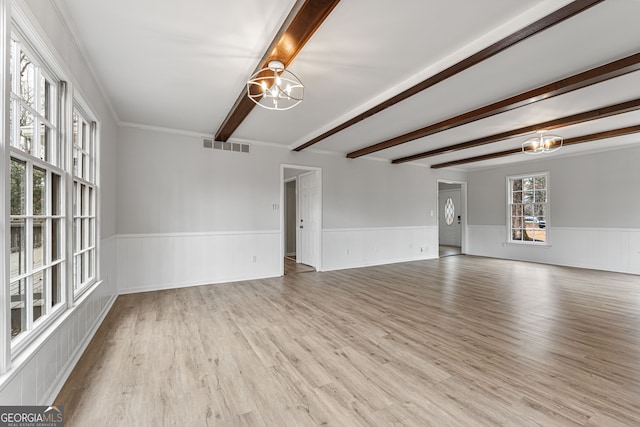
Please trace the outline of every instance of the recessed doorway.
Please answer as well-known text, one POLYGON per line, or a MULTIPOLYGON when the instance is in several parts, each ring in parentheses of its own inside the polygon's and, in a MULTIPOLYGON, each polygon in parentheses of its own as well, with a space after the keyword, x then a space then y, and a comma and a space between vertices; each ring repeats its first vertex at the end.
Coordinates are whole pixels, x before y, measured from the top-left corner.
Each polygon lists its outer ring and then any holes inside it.
POLYGON ((282 201, 281 231, 282 235, 282 257, 283 261, 282 274, 288 274, 320 270, 321 238, 321 170, 316 168, 288 165, 281 165, 282 183, 281 189, 282 201))
POLYGON ((439 254, 440 257, 464 254, 464 240, 466 221, 465 213, 466 197, 466 183, 460 182, 452 182, 438 181, 438 220, 439 254))

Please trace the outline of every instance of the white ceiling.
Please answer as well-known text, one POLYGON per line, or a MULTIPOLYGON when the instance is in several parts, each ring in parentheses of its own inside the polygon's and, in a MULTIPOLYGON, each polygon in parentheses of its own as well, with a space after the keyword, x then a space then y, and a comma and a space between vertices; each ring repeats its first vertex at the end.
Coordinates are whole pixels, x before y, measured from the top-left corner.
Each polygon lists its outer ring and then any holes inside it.
MULTIPOLYGON (((104 1, 60 0, 59 5, 121 122, 214 135, 292 7, 295 0, 238 0, 225 2, 205 0, 119 0, 104 1)), ((296 147, 561 7, 570 0, 344 0, 340 2, 289 67, 305 84, 305 101, 293 110, 278 112, 255 108, 233 135, 231 140, 276 144, 291 148, 296 147)), ((314 145, 311 149, 345 154, 640 51, 640 0, 607 0, 469 69, 314 145)), ((375 153, 369 156, 389 160, 625 101, 640 98, 640 71, 603 83, 375 153)), ((640 124, 640 111, 553 130, 565 138, 640 124)), ((414 163, 429 165, 519 147, 523 137, 420 160, 414 163)), ((640 143, 640 134, 562 148, 563 155, 640 143)), ((467 170, 523 160, 524 155, 457 166, 467 170)))

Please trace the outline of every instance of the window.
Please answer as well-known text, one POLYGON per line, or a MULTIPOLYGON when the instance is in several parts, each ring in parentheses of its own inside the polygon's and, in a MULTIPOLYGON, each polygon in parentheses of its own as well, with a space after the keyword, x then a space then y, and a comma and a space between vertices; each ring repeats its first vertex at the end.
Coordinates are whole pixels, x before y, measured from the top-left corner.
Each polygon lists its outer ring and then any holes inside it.
POLYGON ((509 242, 540 244, 548 241, 547 228, 549 207, 548 200, 548 191, 549 177, 548 173, 542 173, 526 176, 512 177, 508 178, 509 221, 509 242))
POLYGON ((77 294, 94 282, 96 278, 96 196, 95 173, 95 140, 96 126, 95 122, 90 122, 77 106, 73 109, 72 124, 73 166, 73 276, 74 292, 77 294))
POLYGON ((455 208, 454 203, 452 198, 448 198, 445 203, 444 210, 444 215, 446 224, 450 226, 454 224, 453 223, 455 218, 455 208))
POLYGON ((17 35, 12 35, 10 46, 10 173, 10 291, 11 332, 12 343, 23 342, 30 332, 43 324, 49 316, 64 305, 64 275, 65 261, 63 240, 64 236, 64 207, 62 194, 64 175, 60 142, 58 138, 57 109, 58 81, 52 77, 17 35))
POLYGON ((57 136, 57 83, 35 60, 35 56, 28 52, 17 36, 13 35, 11 42, 10 66, 11 84, 10 119, 11 146, 23 152, 31 155, 54 166, 61 166, 60 146, 57 136))

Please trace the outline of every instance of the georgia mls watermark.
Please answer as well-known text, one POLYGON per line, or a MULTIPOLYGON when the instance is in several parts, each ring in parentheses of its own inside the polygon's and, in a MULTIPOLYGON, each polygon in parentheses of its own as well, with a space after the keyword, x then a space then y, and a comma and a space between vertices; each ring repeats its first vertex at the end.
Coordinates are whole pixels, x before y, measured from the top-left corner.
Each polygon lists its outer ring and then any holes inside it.
POLYGON ((64 406, 0 406, 0 427, 64 427, 64 406))

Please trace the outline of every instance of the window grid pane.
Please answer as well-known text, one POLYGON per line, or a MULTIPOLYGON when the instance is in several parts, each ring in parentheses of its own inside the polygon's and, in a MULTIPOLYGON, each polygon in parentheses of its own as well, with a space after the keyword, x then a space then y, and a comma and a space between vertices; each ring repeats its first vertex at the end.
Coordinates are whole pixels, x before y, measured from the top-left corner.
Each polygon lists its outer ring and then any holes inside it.
POLYGON ((26 181, 26 162, 15 159, 11 159, 11 200, 10 215, 25 215, 26 211, 26 195, 25 191, 26 181))
POLYGON ((63 256, 61 243, 63 238, 62 234, 63 220, 61 219, 51 219, 51 258, 52 262, 54 262, 62 259, 63 256))
POLYGON ((11 218, 11 244, 10 257, 10 274, 11 278, 17 277, 26 273, 26 219, 15 219, 11 218))
POLYGON ((20 52, 20 68, 21 72, 20 85, 20 94, 24 102, 31 107, 34 108, 36 104, 35 101, 36 72, 34 64, 24 52, 20 52))
POLYGON ((52 190, 51 199, 51 215, 56 216, 61 215, 62 211, 61 185, 61 176, 57 174, 53 173, 51 176, 52 183, 51 184, 51 192, 52 190))
POLYGON ((35 120, 33 114, 25 108, 23 106, 20 110, 20 117, 19 128, 20 132, 19 143, 19 148, 27 153, 31 154, 32 152, 34 133, 34 122, 35 120))
POLYGON ((26 329, 26 279, 24 279, 10 283, 10 297, 11 319, 11 337, 13 338, 17 336, 26 329))
POLYGON ((32 308, 33 321, 35 321, 41 317, 44 313, 45 306, 44 302, 45 298, 46 275, 44 270, 42 270, 33 275, 33 295, 32 299, 33 309, 32 308))
POLYGON ((33 189, 32 196, 33 194, 33 215, 38 216, 46 215, 46 211, 47 207, 46 202, 46 171, 42 169, 37 167, 33 167, 32 181, 33 189))
POLYGON ((45 247, 47 239, 46 238, 46 226, 45 219, 33 219, 33 269, 36 269, 46 264, 46 254, 45 247))
POLYGON ((62 289, 61 264, 57 264, 52 267, 51 272, 51 294, 52 302, 50 307, 53 307, 62 301, 62 289))

